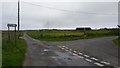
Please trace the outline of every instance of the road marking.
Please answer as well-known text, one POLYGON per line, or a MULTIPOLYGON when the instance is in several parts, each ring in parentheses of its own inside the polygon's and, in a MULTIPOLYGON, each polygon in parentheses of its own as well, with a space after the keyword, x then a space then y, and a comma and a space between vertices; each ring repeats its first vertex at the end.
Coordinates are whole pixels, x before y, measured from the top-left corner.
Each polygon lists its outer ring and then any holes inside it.
POLYGON ((78 52, 76 51, 72 51, 76 53, 78 52))
POLYGON ((93 61, 89 59, 85 59, 86 61, 91 62, 93 61))
POLYGON ((80 52, 78 54, 82 55, 84 54, 80 52))
POLYGON ((91 59, 98 61, 98 59, 93 57, 91 59))
POLYGON ((111 64, 110 63, 103 61, 100 62, 103 63, 107 65, 111 64))
POLYGON ((64 51, 64 48, 60 48, 63 49, 64 51))
POLYGON ((93 63, 99 66, 105 66, 101 64, 96 62, 97 63, 93 63))
POLYGON ((88 57, 89 57, 91 56, 85 55, 83 56, 88 57))
MULTIPOLYGON (((87 58, 91 56, 84 54, 80 52, 78 54, 76 54, 78 52, 74 50, 74 51, 72 49, 69 49, 68 47, 65 46, 57 46, 62 49, 66 51, 69 51, 69 53, 71 53, 72 55, 77 56, 78 58, 82 58, 82 59, 85 58, 86 56, 87 58), (79 56, 79 55, 83 55, 83 56, 79 56), (83 56, 85 56, 84 58, 83 56), (73 51, 73 52, 70 51, 73 51), (78 55, 78 54, 80 54, 78 55), (74 53, 73 52, 74 52, 74 53)), ((109 65, 110 63, 104 61, 101 61, 101 62, 99 61, 101 63, 95 62, 94 64, 99 66, 104 66, 103 64, 109 65), (101 64, 102 62, 103 64, 101 64)), ((93 62, 93 60, 98 61, 98 59, 97 58, 91 57, 90 59, 85 59, 86 61, 88 61, 88 62, 93 62), (92 59, 92 60, 91 60, 92 59)))

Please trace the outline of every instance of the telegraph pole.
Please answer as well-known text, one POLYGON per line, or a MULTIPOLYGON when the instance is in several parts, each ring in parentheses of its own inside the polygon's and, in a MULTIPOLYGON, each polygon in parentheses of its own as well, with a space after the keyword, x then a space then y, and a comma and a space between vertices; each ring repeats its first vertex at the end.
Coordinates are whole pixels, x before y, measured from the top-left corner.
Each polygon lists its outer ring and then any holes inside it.
POLYGON ((120 39, 120 25, 118 25, 118 35, 120 39))
POLYGON ((18 37, 19 39, 19 34, 20 22, 20 0, 18 0, 18 37))

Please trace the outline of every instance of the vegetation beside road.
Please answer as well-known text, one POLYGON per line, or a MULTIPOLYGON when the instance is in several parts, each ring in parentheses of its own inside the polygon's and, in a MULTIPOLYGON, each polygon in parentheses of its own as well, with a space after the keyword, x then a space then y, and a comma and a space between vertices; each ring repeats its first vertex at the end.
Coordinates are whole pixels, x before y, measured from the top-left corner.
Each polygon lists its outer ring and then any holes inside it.
POLYGON ((118 36, 118 30, 94 30, 90 31, 86 31, 86 38, 94 38, 98 37, 111 36, 118 36))
POLYGON ((120 47, 120 38, 116 38, 118 39, 113 40, 114 43, 120 47))
MULTIPOLYGON (((23 65, 23 63, 25 56, 26 44, 24 40, 22 39, 17 39, 17 44, 15 45, 14 35, 10 35, 12 36, 11 37, 9 41, 7 37, 7 32, 5 31, 3 32, 2 43, 2 68, 9 68, 9 66, 20 66, 16 68, 18 68, 23 65)), ((12 32, 10 33, 12 34, 12 32)))
POLYGON ((89 30, 84 32, 84 31, 69 30, 31 30, 27 31, 28 34, 29 35, 33 38, 45 41, 67 41, 72 40, 85 39, 98 37, 111 36, 117 36, 118 34, 118 30, 89 30))
POLYGON ((74 31, 70 31, 56 30, 44 30, 36 31, 32 30, 34 31, 27 31, 28 35, 29 35, 34 38, 37 39, 48 41, 63 41, 72 40, 76 40, 82 38, 83 38, 84 32, 74 31))

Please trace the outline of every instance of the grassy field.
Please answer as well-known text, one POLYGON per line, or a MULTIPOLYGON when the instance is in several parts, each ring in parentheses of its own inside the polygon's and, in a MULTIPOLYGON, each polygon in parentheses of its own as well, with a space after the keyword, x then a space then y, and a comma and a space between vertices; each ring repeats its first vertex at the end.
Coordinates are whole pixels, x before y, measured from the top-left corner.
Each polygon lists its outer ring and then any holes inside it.
POLYGON ((64 31, 50 30, 41 30, 39 31, 27 31, 28 35, 29 35, 34 38, 47 41, 63 41, 72 40, 76 40, 82 38, 83 38, 84 32, 74 31, 64 31))
POLYGON ((84 32, 84 31, 69 30, 30 30, 32 31, 27 31, 28 35, 29 35, 34 38, 37 39, 47 41, 64 41, 75 40, 82 39, 93 38, 97 37, 112 36, 117 36, 117 30, 93 30, 84 32))
POLYGON ((24 40, 22 39, 17 39, 17 45, 15 45, 14 38, 14 34, 13 36, 11 31, 11 37, 9 41, 7 37, 7 32, 3 31, 5 32, 1 32, 3 33, 2 38, 2 68, 9 68, 9 66, 22 66, 23 64, 23 63, 25 56, 26 44, 24 40))

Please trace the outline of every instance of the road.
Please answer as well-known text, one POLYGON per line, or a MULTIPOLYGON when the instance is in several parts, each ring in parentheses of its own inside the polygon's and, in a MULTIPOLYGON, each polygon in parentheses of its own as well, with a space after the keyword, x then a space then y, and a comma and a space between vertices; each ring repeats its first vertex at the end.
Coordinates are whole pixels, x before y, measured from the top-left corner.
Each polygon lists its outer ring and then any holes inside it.
POLYGON ((90 57, 94 57, 100 61, 100 62, 103 61, 110 63, 111 66, 118 66, 118 50, 119 50, 117 45, 116 45, 111 41, 117 38, 116 36, 111 36, 113 37, 104 37, 100 38, 88 39, 77 40, 73 41, 59 42, 50 42, 47 44, 56 45, 62 45, 77 51, 90 56, 90 57))
POLYGON ((118 58, 118 52, 117 52, 118 47, 110 41, 115 38, 117 37, 108 37, 102 38, 88 39, 72 41, 60 42, 49 42, 37 40, 30 37, 25 33, 24 36, 24 38, 27 43, 26 57, 25 59, 24 66, 105 66, 109 65, 116 66, 118 65, 117 60, 118 62, 117 56, 118 58))

